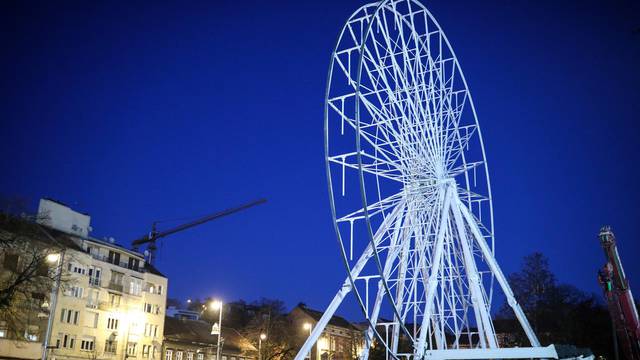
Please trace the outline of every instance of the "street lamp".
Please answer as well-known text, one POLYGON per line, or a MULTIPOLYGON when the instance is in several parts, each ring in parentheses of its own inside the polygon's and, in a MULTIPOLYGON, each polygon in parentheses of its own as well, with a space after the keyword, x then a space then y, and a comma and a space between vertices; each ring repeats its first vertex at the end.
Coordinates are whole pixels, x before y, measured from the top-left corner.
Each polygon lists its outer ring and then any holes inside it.
POLYGON ((213 300, 215 301, 210 302, 209 307, 212 310, 219 310, 218 332, 217 347, 216 356, 216 360, 220 360, 221 356, 221 352, 222 320, 222 315, 223 305, 222 301, 218 300, 213 300))
MULTIPOLYGON (((312 324, 308 322, 305 322, 303 325, 303 329, 309 331, 309 336, 311 336, 312 326, 312 324)), ((310 348, 308 355, 309 360, 311 360, 311 354, 312 348, 310 348)))
POLYGON ((267 338, 266 334, 262 333, 261 333, 259 337, 259 341, 258 356, 258 360, 262 360, 261 351, 262 341, 266 339, 267 338))
POLYGON ((55 253, 50 253, 45 257, 47 263, 55 265, 55 283, 52 289, 50 297, 49 317, 43 345, 42 360, 46 360, 51 335, 51 331, 55 315, 55 311, 57 300, 57 294, 60 286, 61 278, 61 270, 62 266, 63 254, 55 253))
POLYGON ((57 263, 60 258, 60 254, 56 253, 51 253, 46 256, 46 261, 49 263, 53 264, 57 264, 57 263))

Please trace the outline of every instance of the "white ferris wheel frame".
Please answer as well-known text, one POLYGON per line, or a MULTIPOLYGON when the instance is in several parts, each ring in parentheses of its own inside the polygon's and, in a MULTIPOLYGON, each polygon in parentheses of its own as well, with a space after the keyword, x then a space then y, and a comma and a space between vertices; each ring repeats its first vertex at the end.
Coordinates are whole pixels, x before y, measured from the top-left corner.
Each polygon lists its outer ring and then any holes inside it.
POLYGON ((383 345, 389 358, 416 359, 558 358, 554 348, 541 346, 494 256, 493 208, 488 170, 483 142, 474 104, 458 60, 439 24, 427 9, 416 0, 383 0, 378 3, 365 5, 352 14, 342 30, 331 57, 325 103, 325 144, 327 175, 334 225, 348 276, 294 359, 301 360, 307 356, 347 294, 353 292, 365 316, 368 327, 364 334, 365 345, 359 359, 366 360, 374 340, 383 345), (494 276, 532 346, 522 348, 500 348, 491 319, 490 306, 494 276), (342 168, 342 193, 344 197, 345 170, 357 170, 362 208, 338 214, 331 167, 336 165, 342 168), (355 130, 355 152, 330 153, 331 115, 339 114, 342 135, 346 124, 355 130), (353 222, 365 220, 368 243, 357 260, 353 261, 353 222), (485 172, 484 195, 472 192, 468 172, 477 168, 485 172), (347 77, 350 92, 336 97, 332 92, 334 71, 347 77), (380 179, 402 183, 401 195, 381 196, 380 179), (472 140, 477 142, 481 160, 467 163, 465 148, 472 140), (371 204, 367 194, 367 176, 375 176, 378 198, 371 204), (384 11, 391 11, 399 36, 391 41, 384 11), (434 33, 438 36, 440 49, 437 57, 432 59, 429 39, 434 33), (379 280, 374 305, 369 307, 369 280, 379 280), (426 35, 415 30, 414 16, 419 13, 424 16, 426 35), (413 346, 412 352, 399 353, 399 342, 403 335, 413 346), (351 227, 348 252, 340 226, 347 221, 351 227), (488 204, 489 220, 487 227, 480 222, 483 201, 488 204), (461 82, 462 105, 458 104, 458 92, 453 92, 455 72, 461 82), (469 125, 459 126, 466 103, 472 116, 469 125), (393 136, 382 140, 368 128, 382 128, 393 136), (353 117, 345 112, 345 102, 351 96, 355 102, 353 117), (351 52, 358 57, 356 79, 351 76, 351 52), (388 71, 396 75, 411 76, 412 80, 393 77, 393 89, 385 76, 388 71), (346 33, 352 37, 354 45, 345 49, 340 47, 346 33), (373 23, 382 29, 384 43, 378 42, 374 34, 373 23), (378 319, 384 305, 394 320, 386 321, 378 319), (453 63, 451 79, 443 77, 447 61, 453 63), (477 330, 473 334, 467 312, 472 309, 477 330), (372 123, 361 122, 361 107, 372 117, 372 123), (490 276, 489 295, 483 283, 483 272, 490 276), (463 333, 467 334, 470 348, 466 348, 459 342, 463 333), (361 274, 373 262, 378 273, 361 274), (408 329, 406 325, 408 313, 413 314, 413 329, 408 329), (447 345, 447 335, 453 331, 456 341, 451 345, 447 345), (402 33, 405 24, 411 30, 406 43, 402 33), (427 85, 424 81, 427 72, 431 80, 435 71, 437 79, 427 85), (409 60, 424 68, 407 70, 409 60), (366 97, 377 96, 379 108, 375 107, 366 97), (399 14, 397 7, 408 6, 408 14, 399 14), (488 268, 481 272, 476 265, 481 260, 488 268), (360 25, 360 37, 356 36, 352 24, 360 25), (347 54, 349 65, 342 64, 339 57, 347 54), (462 175, 465 187, 461 188, 455 179, 462 175), (378 50, 379 44, 389 50, 381 56, 378 50), (451 57, 443 58, 443 42, 451 57), (407 43, 413 39, 416 48, 408 50, 407 43), (446 94, 442 89, 448 82, 452 90, 446 94), (404 113, 405 104, 413 110, 412 115, 404 113), (367 47, 368 41, 373 43, 376 55, 367 47), (455 305, 464 303, 464 316, 457 316, 463 310, 455 305), (396 56, 404 57, 404 64, 396 63, 396 56), (372 147, 374 153, 365 151, 363 144, 372 147), (358 286, 364 284, 364 299, 358 286), (385 327, 384 337, 376 327, 385 327), (446 101, 448 114, 442 115, 446 101), (429 31, 428 24, 435 25, 433 32, 429 31), (403 122, 396 131, 394 123, 403 122), (474 201, 480 214, 474 213, 474 201), (390 110, 402 112, 397 117, 390 110), (402 52, 394 52, 400 44, 402 52), (451 321, 455 329, 447 329, 451 321), (427 65, 421 64, 426 55, 427 65), (409 292, 414 299, 405 298, 409 292), (391 58, 391 66, 384 65, 391 58), (380 217, 375 225, 374 216, 380 217))

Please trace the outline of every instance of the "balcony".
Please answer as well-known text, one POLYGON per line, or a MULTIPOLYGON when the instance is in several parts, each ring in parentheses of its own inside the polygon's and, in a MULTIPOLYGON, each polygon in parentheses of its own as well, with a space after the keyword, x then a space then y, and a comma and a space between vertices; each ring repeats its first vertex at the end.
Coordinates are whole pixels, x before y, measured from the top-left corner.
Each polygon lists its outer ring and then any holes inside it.
POLYGON ((110 290, 114 290, 122 293, 123 291, 123 285, 121 284, 111 283, 111 281, 108 285, 108 287, 110 290))
POLYGON ((143 272, 143 268, 136 268, 133 266, 128 266, 130 265, 126 262, 116 262, 112 259, 111 259, 107 256, 96 254, 90 254, 94 259, 108 263, 127 269, 142 273, 143 272))

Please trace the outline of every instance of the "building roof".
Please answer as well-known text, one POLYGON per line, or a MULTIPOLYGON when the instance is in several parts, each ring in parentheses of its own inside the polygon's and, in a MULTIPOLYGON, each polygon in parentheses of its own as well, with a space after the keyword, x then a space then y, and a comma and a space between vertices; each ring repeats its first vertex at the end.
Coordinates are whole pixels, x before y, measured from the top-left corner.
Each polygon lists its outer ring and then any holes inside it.
MULTIPOLYGON (((350 322, 344 318, 336 315, 335 315, 329 320, 329 324, 335 326, 344 328, 360 330, 350 322)), ((323 312, 316 310, 308 308, 305 304, 298 304, 294 310, 297 308, 298 309, 315 320, 315 321, 319 321, 323 314, 323 312)))
POLYGON ((4 221, 0 222, 0 229, 6 231, 7 235, 12 234, 25 237, 43 244, 44 245, 62 249, 67 248, 79 251, 83 251, 81 247, 75 242, 72 239, 67 233, 44 226, 31 221, 30 220, 11 216, 4 221))
MULTIPOLYGON (((6 237, 13 233, 19 235, 23 235, 46 246, 61 249, 69 249, 85 253, 87 253, 77 240, 89 241, 125 252, 129 255, 134 255, 144 260, 144 255, 132 250, 127 249, 120 245, 89 237, 83 237, 77 234, 72 234, 26 219, 14 216, 8 216, 4 221, 0 222, 0 235, 6 237), (8 235, 2 235, 1 231, 5 231, 8 235)), ((166 278, 159 270, 145 261, 143 266, 141 272, 148 272, 166 278)))
MULTIPOLYGON (((207 322, 199 320, 191 320, 179 319, 171 317, 165 317, 164 332, 164 337, 165 341, 189 344, 204 344, 215 347, 217 344, 217 335, 211 335, 211 330, 212 326, 207 322)), ((257 349, 244 337, 238 333, 235 329, 222 326, 222 335, 224 342, 222 349, 238 352, 251 351, 257 351, 257 349)))

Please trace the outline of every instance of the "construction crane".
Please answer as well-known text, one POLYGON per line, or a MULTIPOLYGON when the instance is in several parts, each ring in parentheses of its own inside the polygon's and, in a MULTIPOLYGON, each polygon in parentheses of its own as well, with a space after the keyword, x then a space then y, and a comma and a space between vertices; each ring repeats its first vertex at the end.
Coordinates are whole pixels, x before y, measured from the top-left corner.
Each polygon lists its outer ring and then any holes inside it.
POLYGON ((147 247, 148 256, 147 263, 152 264, 155 259, 155 255, 157 250, 156 242, 158 239, 166 237, 173 234, 202 224, 238 212, 266 202, 266 199, 260 199, 235 207, 227 209, 199 218, 195 220, 175 227, 164 231, 158 231, 157 226, 158 222, 153 222, 151 233, 131 242, 133 250, 138 251, 139 247, 144 244, 148 244, 147 247))
POLYGON ((625 360, 640 360, 640 323, 636 306, 630 289, 628 280, 624 272, 616 244, 616 240, 614 235, 609 226, 605 226, 600 230, 599 238, 604 251, 607 262, 598 274, 598 278, 603 290, 605 298, 607 302, 612 321, 615 355, 616 360, 618 359, 618 345, 621 349, 625 360))

